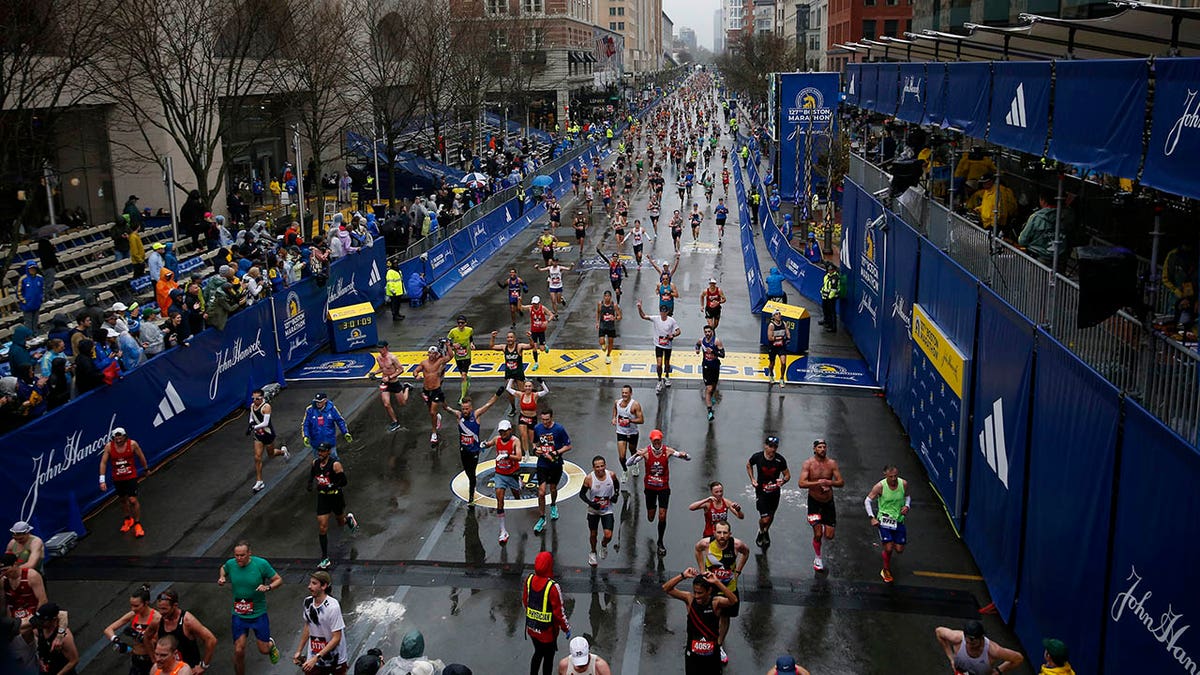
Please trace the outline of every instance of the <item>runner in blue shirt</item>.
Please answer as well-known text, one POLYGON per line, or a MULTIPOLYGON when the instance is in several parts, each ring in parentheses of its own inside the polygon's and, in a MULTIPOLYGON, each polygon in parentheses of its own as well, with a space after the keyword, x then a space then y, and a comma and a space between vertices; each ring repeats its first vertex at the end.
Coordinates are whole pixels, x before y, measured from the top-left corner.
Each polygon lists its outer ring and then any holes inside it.
POLYGON ((550 520, 558 520, 557 497, 558 485, 563 473, 563 462, 562 455, 572 449, 571 439, 563 426, 554 421, 552 409, 546 408, 540 412, 540 423, 533 428, 534 446, 533 451, 538 456, 536 474, 538 485, 538 502, 539 518, 534 527, 535 533, 540 533, 544 530, 546 522, 546 492, 550 492, 550 520))
POLYGON ((725 225, 729 212, 729 208, 725 205, 723 197, 718 199, 718 204, 714 211, 716 224, 718 228, 718 243, 720 246, 723 238, 725 225))

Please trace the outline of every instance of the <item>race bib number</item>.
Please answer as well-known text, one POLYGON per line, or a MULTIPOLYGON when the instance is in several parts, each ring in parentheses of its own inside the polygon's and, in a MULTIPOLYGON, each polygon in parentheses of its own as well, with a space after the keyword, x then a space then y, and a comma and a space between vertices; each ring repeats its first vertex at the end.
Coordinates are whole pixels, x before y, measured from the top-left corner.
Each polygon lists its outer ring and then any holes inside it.
POLYGON ((597 506, 597 510, 603 510, 608 509, 611 503, 610 498, 604 497, 599 497, 595 499, 597 506))
POLYGON ((466 346, 456 343, 454 346, 454 352, 456 356, 462 358, 467 356, 467 350, 466 346))
POLYGON ((689 649, 692 654, 696 656, 710 656, 714 654, 715 650, 715 644, 707 639, 699 638, 690 641, 689 649))
POLYGON ((625 417, 618 417, 618 426, 625 428, 629 427, 631 423, 629 418, 625 417))
POLYGON ((309 642, 309 650, 311 656, 316 656, 324 649, 327 644, 327 639, 320 637, 310 637, 309 642))
POLYGON ((509 292, 509 297, 512 299, 518 299, 520 294, 519 295, 519 291, 515 289, 511 289, 509 292))
POLYGON ((113 474, 115 479, 122 479, 132 477, 134 474, 134 468, 131 461, 124 459, 116 459, 114 465, 114 469, 113 474))
POLYGON ((777 481, 773 480, 759 484, 763 492, 774 492, 779 489, 779 485, 777 481))
POLYGON ((235 613, 241 615, 248 615, 254 611, 254 604, 252 600, 246 599, 239 599, 234 601, 233 609, 235 613))
POLYGON ((808 522, 811 524, 819 524, 821 521, 821 515, 818 513, 810 513, 807 517, 808 522))
POLYGON ((331 487, 332 484, 328 476, 322 475, 318 475, 316 478, 316 483, 318 487, 322 488, 326 488, 331 487))
POLYGON ((29 609, 25 608, 16 608, 13 613, 13 617, 19 620, 23 620, 31 618, 33 613, 29 609))
POLYGON ((460 445, 465 448, 473 446, 475 442, 475 438, 476 437, 464 434, 460 434, 460 445))
POLYGON ((658 336, 656 339, 656 344, 661 347, 670 347, 672 341, 670 337, 664 336, 658 336))
POLYGON ((898 526, 897 520, 893 517, 886 514, 880 513, 877 518, 880 527, 889 530, 895 530, 898 526))

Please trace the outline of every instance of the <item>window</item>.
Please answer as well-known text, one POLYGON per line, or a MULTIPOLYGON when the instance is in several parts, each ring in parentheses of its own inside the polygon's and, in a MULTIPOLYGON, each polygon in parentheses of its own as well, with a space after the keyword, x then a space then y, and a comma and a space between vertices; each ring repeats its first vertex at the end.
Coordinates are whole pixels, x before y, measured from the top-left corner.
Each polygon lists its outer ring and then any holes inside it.
POLYGON ((615 22, 610 22, 609 27, 610 25, 610 30, 615 31, 617 30, 617 23, 615 22))
POLYGON ((489 41, 493 48, 499 50, 506 49, 508 45, 507 35, 505 31, 501 30, 492 30, 489 34, 489 41))
POLYGON ((617 15, 620 16, 624 16, 625 14, 625 8, 623 7, 617 7, 617 15))
POLYGON ((912 21, 913 20, 909 19, 905 21, 905 32, 907 33, 911 33, 912 31, 912 21))
POLYGON ((541 14, 545 12, 544 4, 544 0, 523 0, 522 5, 522 14, 541 14))
POLYGON ((614 7, 609 7, 609 15, 612 16, 616 16, 616 8, 614 7))
POLYGON ((626 30, 625 29, 625 23, 626 22, 622 21, 617 23, 618 27, 617 30, 622 31, 626 30))
POLYGON ((862 34, 864 39, 873 39, 877 37, 876 30, 876 20, 864 20, 862 23, 862 34))
POLYGON ((530 50, 539 50, 543 48, 545 41, 545 30, 541 28, 529 28, 527 36, 527 44, 526 48, 530 50))
MULTIPOLYGON (((898 24, 898 20, 885 20, 884 25, 884 34, 893 37, 897 37, 898 24)), ((893 0, 889 0, 890 3, 893 0)))
POLYGON ((502 15, 508 13, 508 0, 485 0, 486 2, 485 8, 488 15, 502 15))
POLYGON ((876 4, 876 0, 864 0, 865 7, 866 6, 875 6, 876 4))

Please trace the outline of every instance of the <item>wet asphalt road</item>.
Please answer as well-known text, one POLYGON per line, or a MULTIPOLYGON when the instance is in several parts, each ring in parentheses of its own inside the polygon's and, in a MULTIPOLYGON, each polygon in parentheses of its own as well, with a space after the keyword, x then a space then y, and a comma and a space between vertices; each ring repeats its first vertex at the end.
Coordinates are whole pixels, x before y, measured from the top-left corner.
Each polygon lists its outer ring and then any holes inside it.
MULTIPOLYGON (((684 606, 661 593, 660 583, 694 562, 692 548, 702 532, 702 517, 686 505, 707 495, 707 482, 718 479, 749 514, 732 528, 754 550, 740 583, 743 605, 725 644, 732 660, 725 673, 765 673, 780 653, 789 652, 814 673, 947 673, 949 668, 932 632, 937 625, 959 626, 989 600, 970 555, 956 537, 899 426, 882 399, 870 392, 819 387, 774 388, 752 383, 724 383, 715 423, 705 422, 699 381, 683 381, 655 396, 652 380, 550 380, 550 405, 575 442, 566 459, 587 468, 594 454, 617 466, 610 411, 621 384, 631 383, 650 427, 661 427, 669 444, 692 454, 694 462, 674 462, 665 558, 654 552, 655 524, 647 522, 639 484, 621 507, 620 550, 590 569, 584 507, 573 493, 561 495, 561 517, 538 536, 532 531, 537 509, 508 509, 508 545, 499 545, 494 510, 468 507, 448 489, 460 466, 453 434, 437 448, 430 446, 428 415, 416 395, 401 414, 408 431, 386 432, 387 419, 371 382, 293 383, 274 401, 276 429, 293 450, 300 448, 299 422, 313 393, 325 390, 349 419, 355 442, 340 451, 349 476, 347 501, 363 526, 357 534, 331 531, 334 590, 346 613, 349 643, 357 651, 376 645, 395 656, 402 634, 415 627, 424 632, 428 654, 488 674, 527 673, 531 646, 524 638, 519 586, 538 551, 553 551, 574 633, 586 635, 618 673, 683 673, 684 606), (908 550, 894 562, 896 584, 886 587, 879 579, 879 547, 861 503, 886 461, 898 464, 913 497, 908 550), (847 481, 836 497, 839 519, 836 539, 825 547, 826 574, 815 574, 804 496, 794 483, 817 437, 825 438, 847 481), (767 432, 778 434, 792 472, 766 553, 754 546, 753 497, 744 466, 767 432), (967 575, 963 580, 925 574, 967 575)), ((303 490, 307 463, 299 452, 289 463, 272 459, 264 472, 269 489, 252 497, 252 454, 237 420, 201 439, 142 483, 147 537, 138 541, 118 534, 120 509, 111 504, 89 519, 90 534, 67 558, 51 562, 48 572, 50 596, 68 608, 89 673, 126 673, 129 659, 98 648, 103 627, 126 611, 129 591, 145 581, 157 590, 169 584, 221 640, 212 673, 232 673, 228 590, 215 585, 217 569, 237 540, 246 539, 282 573, 287 585, 269 596, 272 627, 286 660, 275 667, 257 654, 249 655, 247 673, 299 672, 286 661, 298 640, 304 585, 319 556, 312 495, 303 490)), ((458 313, 467 314, 480 342, 509 325, 504 293, 494 283, 515 265, 536 294, 547 295, 533 228, 520 236, 445 297, 393 324, 386 311, 379 314, 380 330, 395 350, 422 348, 446 333, 458 313)), ((699 294, 709 276, 718 277, 729 298, 719 332, 729 351, 758 351, 758 317, 750 315, 736 228, 736 208, 719 253, 691 249, 687 228, 677 279, 682 346, 690 346, 700 335, 699 294)), ((567 274, 567 310, 548 332, 552 349, 594 347, 594 304, 608 284, 604 270, 567 274)), ((617 346, 644 349, 650 346, 650 324, 636 319, 635 298, 653 308, 655 273, 630 267, 617 346)), ((811 355, 857 357, 847 335, 821 333, 814 320, 811 355)), ((600 237, 608 254, 615 239, 597 205, 587 248, 600 237)), ((1017 642, 995 617, 985 617, 991 635, 1007 647, 1017 642)), ((499 380, 477 378, 471 391, 477 404, 487 399, 499 380)), ((672 254, 669 235, 648 243, 646 253, 662 260, 672 254)), ((567 197, 559 237, 570 240, 575 201, 567 197)), ((630 217, 645 217, 647 192, 643 185, 634 196, 630 217)), ((701 240, 716 245, 711 211, 696 193, 707 216, 701 240)), ((483 420, 487 431, 506 413, 499 403, 483 420)), ((677 201, 667 185, 661 231, 677 201)), ((446 393, 458 392, 457 379, 447 377, 446 393)), ((771 265, 760 240, 763 271, 771 265)), ((566 656, 566 639, 559 639, 559 657, 566 656)), ((565 261, 579 257, 573 242, 565 261)))

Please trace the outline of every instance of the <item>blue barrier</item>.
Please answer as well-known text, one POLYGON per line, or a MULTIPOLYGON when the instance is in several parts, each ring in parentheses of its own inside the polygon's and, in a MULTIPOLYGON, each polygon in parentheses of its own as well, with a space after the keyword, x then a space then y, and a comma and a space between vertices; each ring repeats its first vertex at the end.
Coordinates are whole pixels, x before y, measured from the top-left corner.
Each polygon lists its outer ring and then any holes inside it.
POLYGON ((869 194, 850 182, 844 200, 856 199, 855 221, 849 221, 844 216, 842 221, 843 244, 841 255, 841 272, 847 276, 848 288, 839 308, 841 320, 850 332, 857 346, 878 378, 881 374, 880 363, 881 345, 879 324, 882 292, 883 232, 878 219, 883 213, 883 206, 869 194))
POLYGON ((884 269, 884 296, 881 309, 886 317, 880 328, 881 339, 879 381, 884 388, 888 403, 897 414, 904 429, 911 434, 911 380, 913 376, 911 329, 912 306, 917 294, 918 265, 920 253, 919 235, 904 222, 894 219, 890 228, 885 234, 884 269))
MULTIPOLYGON (((777 267, 787 280, 805 297, 815 302, 820 302, 820 294, 824 270, 805 258, 802 254, 791 247, 780 228, 775 221, 775 216, 763 201, 760 205, 760 223, 768 250, 777 267)), ((751 219, 750 208, 747 203, 745 186, 743 182, 741 165, 737 165, 734 176, 740 218, 749 223, 751 219)), ((747 173, 752 180, 752 184, 757 184, 762 194, 763 190, 755 167, 752 163, 747 169, 747 173)))
POLYGON ((752 313, 759 313, 766 302, 766 291, 755 245, 751 219, 748 211, 744 206, 744 186, 742 185, 740 168, 735 166, 735 191, 738 202, 738 213, 740 241, 751 308, 752 313))

